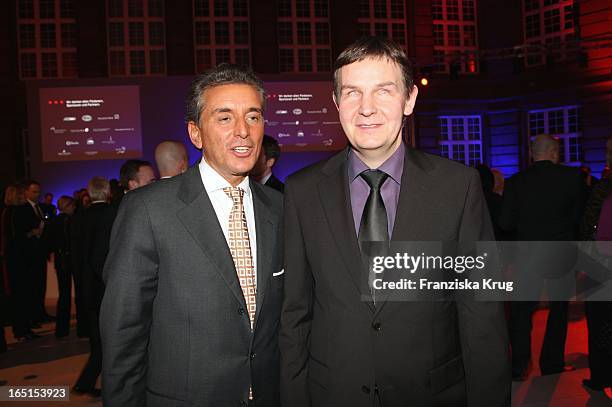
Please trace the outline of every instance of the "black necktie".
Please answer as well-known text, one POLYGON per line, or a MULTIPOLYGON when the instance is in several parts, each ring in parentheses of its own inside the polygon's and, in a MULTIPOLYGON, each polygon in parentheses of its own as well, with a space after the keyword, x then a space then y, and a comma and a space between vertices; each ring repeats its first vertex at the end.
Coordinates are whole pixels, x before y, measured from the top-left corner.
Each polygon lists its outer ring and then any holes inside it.
POLYGON ((366 170, 359 175, 369 184, 370 192, 365 205, 361 220, 359 232, 359 242, 384 241, 388 241, 388 228, 387 213, 380 189, 389 175, 379 170, 366 170))
POLYGON ((372 302, 376 305, 375 291, 373 288, 373 283, 375 275, 369 268, 369 257, 375 254, 367 244, 363 242, 385 242, 389 240, 388 233, 388 223, 386 210, 380 189, 389 175, 379 170, 366 170, 359 175, 370 185, 370 192, 365 205, 361 220, 359 232, 359 241, 362 254, 365 262, 368 266, 368 286, 372 295, 372 302))

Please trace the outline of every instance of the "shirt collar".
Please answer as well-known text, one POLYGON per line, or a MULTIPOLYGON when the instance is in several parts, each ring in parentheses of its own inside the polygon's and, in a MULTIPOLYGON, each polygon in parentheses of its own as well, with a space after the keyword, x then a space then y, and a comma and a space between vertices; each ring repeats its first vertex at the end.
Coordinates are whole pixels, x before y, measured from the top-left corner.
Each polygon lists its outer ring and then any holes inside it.
MULTIPOLYGON (((401 179, 403 171, 405 152, 405 146, 403 141, 393 154, 377 169, 384 172, 399 185, 401 185, 401 179)), ((349 182, 353 182, 362 172, 369 169, 369 168, 357 155, 352 148, 349 150, 348 165, 349 182)))
MULTIPOLYGON (((203 156, 199 164, 200 173, 205 189, 208 194, 229 187, 233 186, 215 170, 207 163, 203 156)), ((250 195, 249 177, 247 175, 240 183, 238 187, 244 191, 246 196, 250 195)))
POLYGON ((272 172, 270 172, 270 173, 263 177, 260 181, 261 184, 265 184, 271 177, 272 176, 272 172))

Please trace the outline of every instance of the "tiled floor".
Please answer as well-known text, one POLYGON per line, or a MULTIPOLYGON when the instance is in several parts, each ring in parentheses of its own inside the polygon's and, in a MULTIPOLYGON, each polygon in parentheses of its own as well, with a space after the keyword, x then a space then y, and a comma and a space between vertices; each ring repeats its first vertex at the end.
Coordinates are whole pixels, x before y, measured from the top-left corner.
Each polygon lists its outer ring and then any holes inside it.
MULTIPOLYGON (((87 358, 89 346, 87 340, 77 338, 73 328, 70 337, 60 340, 56 339, 53 334, 53 324, 46 324, 38 332, 44 337, 28 343, 19 343, 14 341, 9 328, 5 329, 9 346, 9 352, 0 355, 0 382, 5 381, 7 385, 60 385, 73 386, 87 358)), ((573 306, 572 311, 573 317, 568 329, 568 340, 566 348, 567 362, 576 366, 577 370, 573 372, 543 377, 535 370, 527 382, 513 384, 513 406, 538 407, 544 406, 565 407, 585 406, 592 407, 612 406, 612 401, 600 392, 590 392, 581 387, 581 380, 588 376, 586 353, 586 325, 581 313, 581 306, 573 306)), ((34 407, 61 405, 97 407, 101 405, 101 401, 84 396, 71 395, 69 402, 6 402, 1 406, 34 407)), ((538 311, 534 316, 534 330, 533 334, 534 360, 538 358, 546 315, 546 311, 538 311)))

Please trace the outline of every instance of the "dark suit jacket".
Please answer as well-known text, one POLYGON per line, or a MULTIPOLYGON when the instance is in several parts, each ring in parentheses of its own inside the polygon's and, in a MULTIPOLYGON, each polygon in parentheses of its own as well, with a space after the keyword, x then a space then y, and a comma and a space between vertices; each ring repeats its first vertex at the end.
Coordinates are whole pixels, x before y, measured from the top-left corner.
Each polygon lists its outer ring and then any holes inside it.
POLYGON ((40 207, 43 214, 45 214, 47 219, 49 219, 53 218, 57 216, 57 208, 52 204, 39 203, 39 207, 40 207))
MULTIPOLYGON (((281 399, 284 407, 371 407, 376 396, 384 407, 427 406, 460 406, 466 404, 473 406, 501 406, 510 404, 510 374, 506 328, 501 305, 497 303, 473 302, 465 299, 434 302, 380 302, 375 307, 361 299, 359 270, 363 267, 353 221, 347 177, 347 150, 336 156, 290 176, 286 184, 285 201, 285 295, 281 317, 281 399)), ((442 158, 407 148, 392 241, 459 241, 494 240, 490 221, 477 172, 442 158)))
POLYGON ((282 199, 280 194, 253 181, 250 185, 253 196, 257 241, 257 310, 255 328, 251 330, 246 306, 229 249, 209 198, 204 188, 198 167, 194 166, 185 173, 127 193, 122 201, 112 234, 110 252, 104 270, 106 289, 102 307, 101 328, 103 347, 103 395, 105 406, 199 406, 203 407, 240 406, 248 400, 250 383, 258 406, 279 406, 279 371, 278 328, 284 275, 272 276, 282 270, 282 242, 281 237, 282 199))
POLYGON ((83 298, 86 303, 88 308, 92 310, 99 310, 104 292, 103 271, 105 261, 109 251, 109 246, 111 231, 116 214, 115 208, 105 202, 97 202, 84 210, 79 220, 80 224, 79 257, 82 282, 82 290, 83 298))
POLYGON ((26 263, 30 265, 38 265, 45 258, 46 254, 45 248, 42 239, 35 236, 28 236, 28 233, 40 226, 41 219, 36 214, 30 203, 26 202, 25 204, 16 207, 14 214, 14 221, 15 235, 17 247, 20 256, 24 258, 26 263))
POLYGON ((268 186, 282 193, 284 192, 284 185, 273 173, 264 185, 268 186))
POLYGON ((576 240, 578 235, 578 229, 587 195, 587 187, 578 169, 555 164, 550 161, 538 161, 524 171, 514 175, 506 182, 500 219, 500 225, 503 229, 516 232, 516 240, 531 241, 547 241, 576 240))

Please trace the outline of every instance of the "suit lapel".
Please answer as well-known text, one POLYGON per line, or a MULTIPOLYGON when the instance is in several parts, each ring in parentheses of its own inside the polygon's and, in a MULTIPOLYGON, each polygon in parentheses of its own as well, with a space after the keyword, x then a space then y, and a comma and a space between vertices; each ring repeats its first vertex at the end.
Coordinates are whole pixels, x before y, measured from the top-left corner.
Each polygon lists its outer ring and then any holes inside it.
POLYGON ((404 162, 400 192, 392 236, 392 240, 399 241, 413 240, 419 237, 414 225, 419 224, 419 213, 422 205, 427 205, 429 201, 425 198, 429 188, 428 184, 429 172, 433 167, 429 160, 420 152, 407 147, 404 162))
MULTIPOLYGON (((400 194, 398 200, 398 205, 392 233, 391 240, 400 242, 405 241, 418 240, 418 231, 415 225, 419 225, 419 213, 421 213, 421 206, 430 201, 427 199, 429 171, 434 167, 424 154, 406 146, 406 151, 401 181, 400 194)), ((388 290, 377 298, 376 314, 380 313, 384 307, 390 294, 388 290)))
MULTIPOLYGON (((351 279, 362 296, 369 296, 369 292, 364 292, 367 286, 364 282, 365 276, 363 263, 354 226, 348 181, 347 163, 348 147, 344 152, 337 155, 330 160, 323 169, 328 176, 319 183, 318 190, 330 230, 351 279)), ((373 302, 366 302, 369 308, 374 311, 373 302)))
POLYGON ((222 230, 211 202, 204 188, 198 166, 197 165, 190 168, 182 179, 182 183, 176 195, 187 205, 177 213, 179 219, 206 255, 215 266, 216 270, 224 280, 230 290, 242 306, 246 309, 246 305, 231 255, 222 230))
POLYGON ((258 321, 269 282, 273 272, 272 265, 273 260, 270 256, 277 244, 276 239, 276 235, 274 232, 275 224, 278 223, 278 215, 273 214, 269 209, 270 205, 269 200, 258 184, 251 180, 250 185, 253 196, 254 215, 255 215, 257 255, 257 281, 256 312, 255 323, 258 321))

